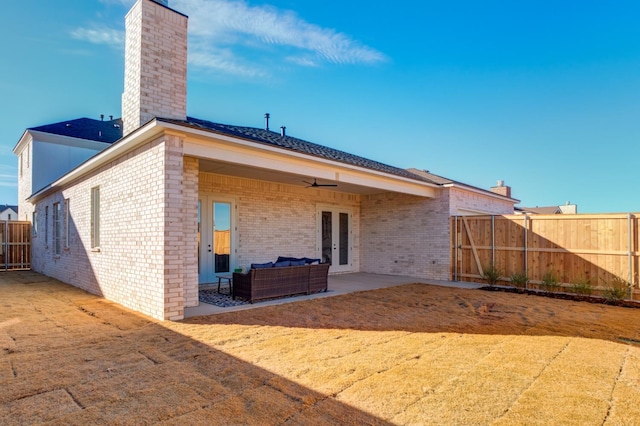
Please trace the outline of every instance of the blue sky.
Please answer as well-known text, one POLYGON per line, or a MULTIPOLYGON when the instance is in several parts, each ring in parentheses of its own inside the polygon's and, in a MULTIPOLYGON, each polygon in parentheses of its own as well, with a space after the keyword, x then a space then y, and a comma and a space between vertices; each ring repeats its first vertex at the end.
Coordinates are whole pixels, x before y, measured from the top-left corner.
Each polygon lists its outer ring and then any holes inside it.
MULTIPOLYGON (((415 167, 486 189, 503 179, 524 206, 559 205, 571 200, 582 213, 640 211, 638 162, 640 150, 640 1, 411 1, 383 2, 326 0, 322 2, 296 1, 169 0, 169 6, 189 16, 188 115, 217 122, 262 127, 265 111, 271 114, 271 128, 287 127, 287 134, 401 167, 415 167)), ((0 132, 0 204, 17 202, 17 160, 11 151, 26 128, 81 117, 120 116, 120 101, 123 85, 123 43, 124 17, 134 0, 94 0, 72 1, 23 0, 3 3, 0 36, 4 40, 0 74, 2 109, 0 132)))

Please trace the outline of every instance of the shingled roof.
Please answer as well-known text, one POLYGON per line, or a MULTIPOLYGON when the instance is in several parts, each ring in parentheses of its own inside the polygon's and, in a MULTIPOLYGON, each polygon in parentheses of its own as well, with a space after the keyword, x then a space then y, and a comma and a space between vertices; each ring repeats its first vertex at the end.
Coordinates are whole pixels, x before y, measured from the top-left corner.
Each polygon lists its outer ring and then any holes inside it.
POLYGON ((18 206, 5 204, 4 206, 0 205, 0 213, 10 209, 17 213, 18 211, 18 206))
POLYGON ((426 177, 417 175, 404 169, 385 164, 335 149, 279 133, 263 129, 216 123, 187 116, 187 120, 180 120, 164 118, 155 118, 159 121, 170 123, 243 139, 305 154, 350 165, 361 167, 410 179, 435 184, 439 183, 426 177))
POLYGON ((122 119, 116 119, 104 121, 87 118, 81 118, 70 120, 31 128, 27 129, 30 130, 94 141, 113 143, 122 138, 122 119))

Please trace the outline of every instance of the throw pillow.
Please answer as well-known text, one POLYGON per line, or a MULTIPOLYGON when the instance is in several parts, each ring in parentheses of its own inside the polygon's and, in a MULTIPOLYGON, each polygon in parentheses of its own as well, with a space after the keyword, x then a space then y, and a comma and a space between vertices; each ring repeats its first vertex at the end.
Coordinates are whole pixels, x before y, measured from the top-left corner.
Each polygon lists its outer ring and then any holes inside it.
POLYGON ((267 262, 267 263, 258 264, 256 263, 252 263, 251 266, 252 269, 270 268, 274 266, 275 265, 271 262, 267 262))

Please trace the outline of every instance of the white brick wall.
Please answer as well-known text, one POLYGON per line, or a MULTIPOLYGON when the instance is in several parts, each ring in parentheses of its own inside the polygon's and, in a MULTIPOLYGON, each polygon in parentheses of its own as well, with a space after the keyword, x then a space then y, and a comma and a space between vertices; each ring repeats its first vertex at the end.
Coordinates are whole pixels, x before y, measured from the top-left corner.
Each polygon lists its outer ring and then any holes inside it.
POLYGON ((200 173, 200 192, 232 197, 236 200, 238 227, 238 264, 243 267, 249 267, 251 263, 274 261, 278 256, 307 257, 320 257, 317 247, 317 206, 338 206, 350 209, 353 213, 352 225, 353 231, 352 249, 353 261, 352 267, 354 271, 359 271, 360 243, 359 196, 255 180, 205 173, 200 173))
POLYGON ((183 183, 184 181, 183 194, 183 233, 185 244, 183 248, 184 276, 184 306, 187 307, 197 306, 199 304, 198 295, 198 249, 197 244, 198 222, 198 214, 197 209, 199 185, 198 181, 199 177, 199 163, 197 159, 189 157, 184 157, 183 162, 184 166, 183 183))
POLYGON ((182 182, 183 170, 180 139, 173 137, 161 137, 142 146, 61 190, 37 202, 40 232, 33 242, 33 262, 32 269, 104 297, 158 319, 179 319, 183 317, 184 297, 182 288, 186 277, 193 280, 193 276, 184 273, 184 265, 193 263, 193 252, 187 252, 187 262, 180 259, 191 242, 184 239, 191 236, 184 234, 182 182), (70 199, 70 247, 54 257, 51 236, 52 228, 52 204, 66 198, 70 199), (93 186, 100 186, 101 245, 99 251, 91 249, 90 203, 93 186), (44 207, 49 205, 49 246, 44 243, 44 207))
POLYGON ((407 195, 391 193, 366 196, 362 197, 361 213, 362 217, 361 238, 362 243, 361 270, 365 272, 396 275, 403 275, 422 278, 441 279, 449 279, 450 258, 449 227, 449 195, 447 191, 438 191, 436 198, 428 199, 407 195))

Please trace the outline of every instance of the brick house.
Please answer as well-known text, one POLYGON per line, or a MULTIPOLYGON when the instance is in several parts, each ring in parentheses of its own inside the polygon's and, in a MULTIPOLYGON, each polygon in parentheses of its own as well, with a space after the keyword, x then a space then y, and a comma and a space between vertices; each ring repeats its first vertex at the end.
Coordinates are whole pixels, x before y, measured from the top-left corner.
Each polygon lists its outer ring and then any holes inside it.
POLYGON ((33 221, 32 269, 161 320, 182 320, 185 308, 198 305, 198 284, 213 282, 216 273, 275 259, 278 255, 317 257, 331 262, 331 273, 365 272, 437 279, 450 279, 449 215, 478 213, 511 214, 516 200, 499 191, 487 191, 417 170, 405 170, 292 137, 282 131, 227 125, 186 116, 187 16, 169 8, 166 1, 138 0, 126 16, 125 79, 121 119, 95 120, 85 118, 27 129, 13 150, 19 160, 19 218, 33 221), (65 160, 48 167, 58 157, 65 160), (217 240, 224 234, 225 244, 217 240))

